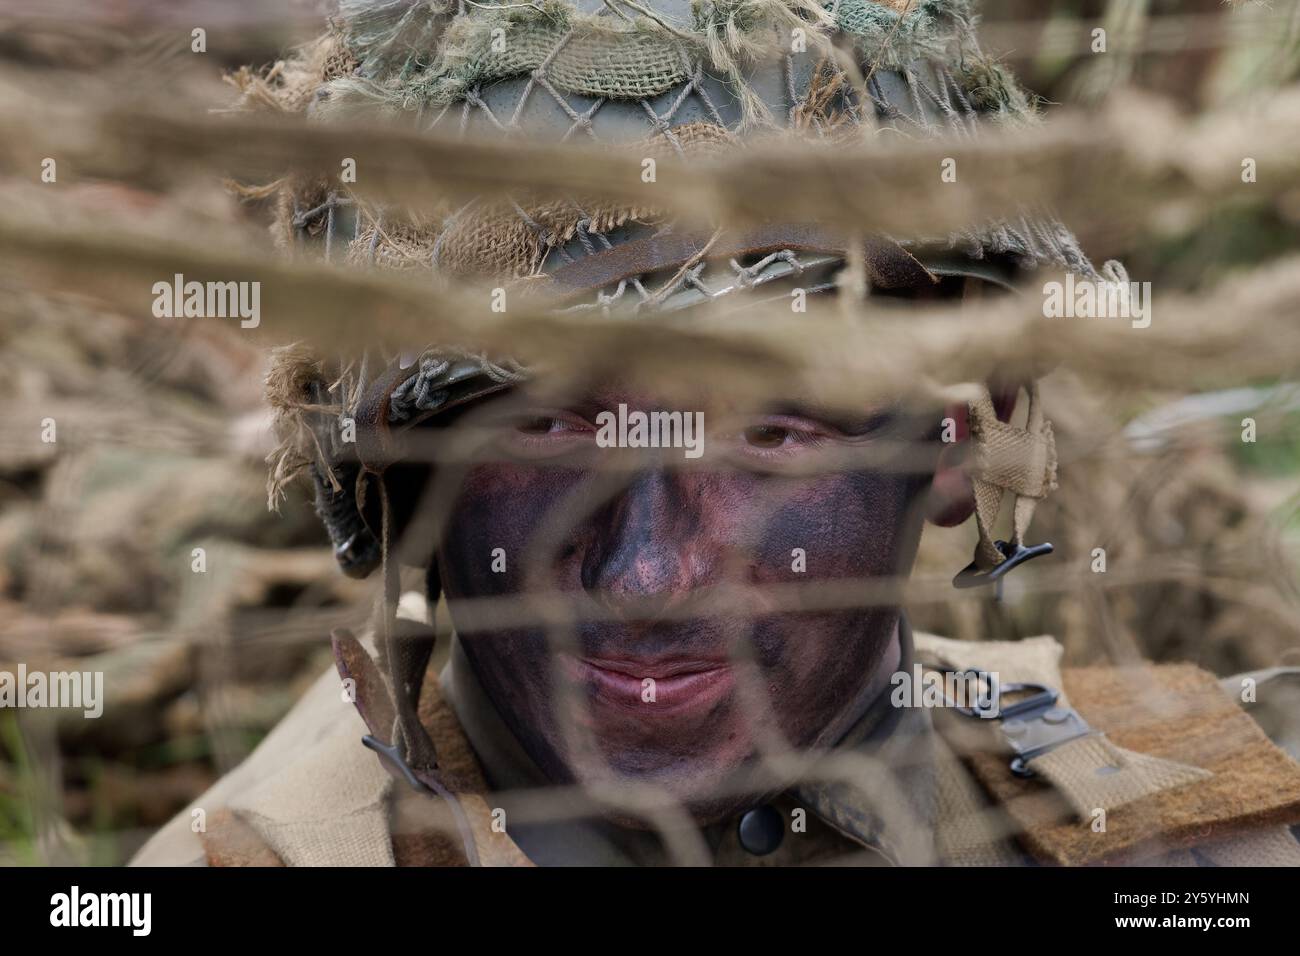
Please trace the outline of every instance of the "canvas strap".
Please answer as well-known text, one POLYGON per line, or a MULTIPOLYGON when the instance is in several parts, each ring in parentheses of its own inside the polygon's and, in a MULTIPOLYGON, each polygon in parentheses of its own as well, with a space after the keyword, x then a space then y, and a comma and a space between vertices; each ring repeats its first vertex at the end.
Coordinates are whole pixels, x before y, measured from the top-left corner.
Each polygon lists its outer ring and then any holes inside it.
POLYGON ((1097 808, 1111 809, 1123 806, 1143 797, 1211 777, 1211 772, 1193 766, 1137 753, 1117 746, 1103 734, 1075 739, 1034 759, 1031 765, 1036 774, 1051 784, 1068 803, 1081 820, 1088 820, 1097 808))
POLYGON ((971 472, 974 491, 979 539, 975 555, 976 566, 983 572, 1003 563, 1004 556, 994 543, 993 533, 1006 491, 1014 497, 1012 546, 1022 546, 1037 503, 1056 488, 1057 455, 1051 424, 1043 416, 1037 381, 1026 385, 1029 403, 1027 422, 1023 428, 999 421, 989 390, 984 386, 978 399, 969 403, 969 425, 974 457, 971 472))
MULTIPOLYGON (((1117 745, 1102 733, 1075 738, 1033 758, 1028 765, 1034 775, 1052 786, 1081 820, 1088 821, 1096 808, 1114 809, 1149 795, 1208 778, 1212 773, 1185 763, 1142 754, 1117 745)), ((1063 692, 1060 667, 1061 645, 1051 638, 1040 637, 1018 642, 962 642, 925 635, 915 636, 918 657, 954 669, 976 668, 998 674, 1002 684, 1017 682, 1039 684, 1061 690, 1057 705, 1063 709, 1070 705, 1063 692)), ((1004 761, 1000 773, 1012 776, 1004 761)))

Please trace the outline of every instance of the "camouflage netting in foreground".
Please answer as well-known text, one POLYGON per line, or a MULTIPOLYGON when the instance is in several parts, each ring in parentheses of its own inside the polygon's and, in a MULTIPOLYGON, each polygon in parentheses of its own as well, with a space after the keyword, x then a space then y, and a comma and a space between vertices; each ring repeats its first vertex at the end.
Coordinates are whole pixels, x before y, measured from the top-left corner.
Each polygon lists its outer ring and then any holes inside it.
MULTIPOLYGON (((0 859, 119 862, 153 829, 238 762, 321 670, 320 637, 336 625, 360 626, 369 591, 348 586, 302 508, 274 522, 263 515, 262 457, 270 451, 256 413, 262 343, 215 325, 162 323, 89 279, 103 263, 125 276, 169 274, 174 251, 253 274, 270 257, 250 228, 240 242, 222 238, 192 194, 128 180, 93 202, 66 183, 39 196, 40 217, 7 203, 0 221, 14 262, 45 267, 4 277, 2 385, 7 408, 0 490, 0 582, 3 586, 0 662, 105 671, 122 694, 89 732, 83 721, 0 720, 8 762, 0 761, 0 859), (224 550, 231 576, 211 575, 196 588, 187 560, 196 540, 224 550), (61 421, 59 446, 38 445, 28 424, 52 413, 61 421), (56 216, 78 202, 103 235, 56 216), (147 202, 168 208, 171 220, 140 220, 147 202), (84 845, 71 829, 101 838, 84 845), (50 222, 66 230, 50 243, 50 222)), ((1066 369, 1044 381, 1044 396, 1062 451, 1061 488, 1039 511, 1036 529, 1059 546, 1058 558, 1011 580, 1004 601, 947 587, 952 570, 970 557, 970 529, 926 532, 910 612, 919 627, 973 640, 1052 633, 1062 638, 1068 663, 1192 660, 1220 674, 1297 662, 1295 461, 1281 479, 1240 456, 1235 417, 1223 415, 1151 449, 1128 441, 1124 428, 1140 411, 1178 400, 1177 390, 1222 387, 1193 347, 1159 351, 1163 391, 1152 390, 1138 360, 1123 365, 1089 339, 1066 369), (1100 544, 1111 556, 1107 576, 1090 575, 1086 555, 1100 544), (1186 360, 1191 371, 1177 384, 1165 370, 1186 360)), ((963 96, 974 112, 1000 114, 1003 89, 972 58, 951 80, 917 70, 898 72, 896 91, 930 105, 924 112, 852 107, 856 77, 828 81, 795 119, 764 101, 773 120, 812 136, 847 135, 847 130, 964 124, 963 96)), ((452 74, 370 42, 378 72, 361 76, 363 51, 342 31, 260 76, 242 75, 249 102, 297 112, 329 112, 316 93, 333 82, 389 77, 385 99, 408 84, 444 91, 452 74)), ((1294 260, 1212 297, 1219 312, 1253 333, 1231 342, 1209 336, 1200 353, 1250 378, 1294 377, 1292 341, 1282 323, 1268 325, 1261 301, 1282 317, 1287 304, 1251 295, 1296 267, 1294 260)), ((522 75, 474 88, 436 108, 416 98, 389 105, 394 117, 452 130, 511 128, 524 89, 559 112, 556 136, 598 138, 605 105, 576 125, 538 78, 522 75)), ((352 259, 426 268, 445 217, 433 209, 427 224, 363 209, 352 259)), ((349 288, 374 293, 356 273, 325 283, 304 258, 296 264, 322 288, 266 323, 275 343, 303 338, 328 348, 334 299, 349 288)), ((349 195, 284 190, 281 226, 286 240, 304 234, 351 243, 349 195)), ((1207 295, 1230 257, 1207 252, 1194 221, 1176 220, 1175 235, 1151 239, 1176 265, 1149 258, 1141 276, 1161 279, 1214 266, 1214 278, 1189 290, 1207 295)), ((680 108, 718 144, 738 133, 742 105, 725 76, 707 90, 723 121, 718 123, 691 89, 680 108)), ((1261 183, 1262 205, 1240 220, 1251 226, 1230 261, 1251 267, 1290 247, 1251 245, 1284 218, 1276 185, 1261 183)), ((655 209, 594 210, 573 202, 530 218, 556 236, 568 235, 576 213, 591 214, 596 237, 636 219, 656 224, 655 209)), ((866 28, 917 39, 932 28, 881 11, 866 28)), ((515 225, 504 260, 533 263, 545 247, 515 225)), ((436 44, 440 25, 422 4, 401 29, 436 44)), ((647 120, 630 140, 674 151, 673 139, 633 100, 647 120)), ((312 375, 287 382, 286 403, 297 406, 305 382, 332 382, 335 372, 298 365, 312 375)), ((212 168, 162 148, 164 161, 212 180, 212 168)), ((105 82, 85 103, 95 111, 113 106, 121 88, 105 82)), ((1151 334, 1161 337, 1184 318, 1176 309, 1161 314, 1151 334)), ((579 119, 594 105, 556 87, 579 119)), ((1003 347, 1009 358, 1036 345, 1028 335, 1003 347)), ((1262 427, 1285 450, 1285 427, 1262 427)), ((512 207, 498 202, 487 211, 508 221, 512 207)), ((902 348, 894 360, 910 372, 912 353, 902 348)), ((877 89, 894 81, 883 67, 874 78, 877 89)), ((22 141, 6 130, 0 151, 22 141)), ((212 143, 226 135, 213 121, 212 143)), ((929 341, 918 327, 917 352, 929 341)))

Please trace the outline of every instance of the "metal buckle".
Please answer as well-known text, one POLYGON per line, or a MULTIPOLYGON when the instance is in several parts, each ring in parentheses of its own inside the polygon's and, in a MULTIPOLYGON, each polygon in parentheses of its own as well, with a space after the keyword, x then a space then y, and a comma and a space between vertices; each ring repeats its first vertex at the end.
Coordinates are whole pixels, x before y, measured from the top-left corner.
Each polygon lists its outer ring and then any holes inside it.
POLYGON ((1033 558, 1052 553, 1054 548, 1051 542, 1029 547, 1023 545, 1015 546, 999 539, 994 545, 1004 557, 1003 561, 987 571, 981 571, 974 561, 955 576, 952 583, 955 588, 971 588, 999 582, 1002 577, 1010 571, 1033 558))
MULTIPOLYGON (((999 695, 1023 691, 1034 691, 1033 695, 999 710, 997 717, 1001 722, 1001 730, 1005 740, 1016 755, 1010 762, 1010 769, 1017 777, 1029 778, 1035 775, 1029 763, 1036 758, 1073 740, 1101 733, 1090 727, 1081 715, 1072 708, 1057 706, 1059 691, 1046 685, 1034 683, 1011 683, 1000 687, 999 695)), ((966 716, 980 716, 968 712, 966 716)))
MULTIPOLYGON (((931 670, 960 677, 971 676, 977 680, 988 684, 994 696, 994 706, 997 708, 1001 693, 1001 686, 994 675, 987 671, 977 668, 952 669, 938 666, 930 666, 931 670)), ((1000 713, 987 710, 977 706, 971 707, 963 706, 948 698, 946 692, 943 694, 945 706, 949 707, 967 717, 986 719, 995 719, 1001 716, 1000 713)), ((1018 689, 1020 685, 1012 685, 1012 689, 1018 689)))
POLYGON ((466 815, 457 798, 438 782, 436 775, 431 776, 432 786, 420 780, 395 747, 383 743, 371 735, 363 735, 362 740, 363 745, 380 755, 392 770, 396 770, 417 792, 442 798, 450 809, 464 848, 468 864, 474 868, 481 865, 476 843, 466 815))
POLYGON ((1001 714, 1001 730, 1008 744, 1016 754, 1009 765, 1013 774, 1026 778, 1034 776, 1034 771, 1028 765, 1032 760, 1073 740, 1097 734, 1074 708, 1056 706, 1060 692, 1043 684, 1020 684, 1007 689, 1037 689, 1038 693, 1007 708, 1001 714))
POLYGON ((362 736, 362 744, 378 754, 412 786, 416 791, 426 793, 433 793, 432 789, 418 779, 413 771, 400 754, 395 746, 387 745, 370 735, 362 736))
POLYGON ((1052 707, 1060 695, 1055 689, 1043 684, 1019 682, 1001 686, 1000 693, 1014 693, 1032 690, 1036 692, 1032 696, 1004 708, 1000 707, 996 718, 1004 721, 1017 718, 1024 714, 1035 712, 1045 707, 1052 707))

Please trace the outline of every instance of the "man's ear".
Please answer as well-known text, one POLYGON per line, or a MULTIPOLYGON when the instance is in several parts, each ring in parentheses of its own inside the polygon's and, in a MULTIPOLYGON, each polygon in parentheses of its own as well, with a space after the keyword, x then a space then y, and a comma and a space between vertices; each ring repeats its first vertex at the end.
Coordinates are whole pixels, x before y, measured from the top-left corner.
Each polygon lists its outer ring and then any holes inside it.
MULTIPOLYGON (((952 418, 955 424, 954 441, 942 450, 930 488, 926 504, 926 518, 939 527, 954 527, 964 522, 974 513, 975 505, 973 486, 966 465, 970 450, 967 406, 963 403, 956 403, 945 407, 945 418, 952 418)), ((1000 421, 1007 422, 1014 412, 1019 392, 1018 388, 992 390, 993 405, 1000 421)))

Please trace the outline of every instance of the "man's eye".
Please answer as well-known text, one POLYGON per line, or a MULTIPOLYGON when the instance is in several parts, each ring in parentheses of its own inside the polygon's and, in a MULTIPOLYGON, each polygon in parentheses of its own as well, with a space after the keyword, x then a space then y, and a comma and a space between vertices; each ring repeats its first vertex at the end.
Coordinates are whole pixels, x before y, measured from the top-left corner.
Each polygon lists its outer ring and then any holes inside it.
POLYGON ((770 459, 798 454, 815 449, 825 444, 828 439, 824 431, 813 424, 801 421, 769 420, 744 427, 741 433, 744 447, 749 450, 749 455, 770 459))
POLYGON ((750 426, 744 430, 744 436, 747 443, 753 447, 770 449, 781 447, 791 434, 790 429, 771 425, 750 426))
POLYGON ((517 425, 518 431, 530 434, 545 434, 550 432, 558 423, 557 419, 550 417, 543 416, 522 420, 517 425))
POLYGON ((531 435, 543 435, 578 431, 574 424, 562 419, 551 416, 537 416, 519 421, 516 426, 517 431, 531 435))

